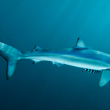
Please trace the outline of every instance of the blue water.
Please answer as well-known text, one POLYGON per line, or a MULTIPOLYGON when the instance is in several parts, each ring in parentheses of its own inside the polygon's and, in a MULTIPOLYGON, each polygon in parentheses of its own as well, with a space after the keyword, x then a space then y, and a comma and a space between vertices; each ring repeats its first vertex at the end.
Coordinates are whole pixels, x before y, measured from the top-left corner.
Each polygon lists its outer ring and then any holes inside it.
MULTIPOLYGON (((43 48, 59 48, 72 47, 76 45, 76 41, 78 37, 79 37, 91 48, 105 52, 110 54, 110 1, 108 0, 0 0, 0 41, 12 46, 22 51, 31 50, 36 45, 37 45, 43 48)), ((101 88, 98 85, 101 74, 90 74, 86 72, 82 73, 82 69, 65 65, 59 68, 55 66, 50 62, 41 62, 33 65, 31 60, 24 60, 19 63, 13 76, 7 81, 6 78, 6 61, 0 56, 0 110, 110 110, 110 82, 105 86, 101 88)))

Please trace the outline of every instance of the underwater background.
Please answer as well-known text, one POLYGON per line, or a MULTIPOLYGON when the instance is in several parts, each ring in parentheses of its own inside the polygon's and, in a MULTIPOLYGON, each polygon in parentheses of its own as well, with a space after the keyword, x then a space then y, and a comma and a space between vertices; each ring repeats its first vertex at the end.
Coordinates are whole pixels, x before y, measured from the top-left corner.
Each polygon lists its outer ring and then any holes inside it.
MULTIPOLYGON (((18 50, 23 51, 32 50, 36 44, 42 48, 58 48, 75 47, 77 39, 79 36, 85 43, 85 44, 94 49, 102 51, 110 54, 110 0, 0 0, 0 41, 12 46, 18 50)), ((0 56, 0 110, 110 110, 110 81, 105 87, 99 87, 99 82, 101 74, 93 74, 81 71, 83 69, 65 65, 61 66, 63 67, 58 68, 50 62, 40 62, 34 65, 33 66, 32 61, 28 60, 22 60, 18 65, 12 77, 7 81, 6 78, 6 68, 7 64, 5 60, 0 56)))

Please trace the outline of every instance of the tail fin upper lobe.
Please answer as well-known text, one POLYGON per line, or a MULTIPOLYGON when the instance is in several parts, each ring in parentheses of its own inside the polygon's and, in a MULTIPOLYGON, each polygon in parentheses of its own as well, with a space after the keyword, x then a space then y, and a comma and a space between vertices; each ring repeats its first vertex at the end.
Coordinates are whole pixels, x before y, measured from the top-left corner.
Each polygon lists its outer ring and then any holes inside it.
POLYGON ((6 76, 7 80, 11 77, 15 70, 17 64, 19 60, 21 60, 22 55, 23 53, 16 49, 6 44, 0 42, 0 54, 7 62, 7 67, 6 76))

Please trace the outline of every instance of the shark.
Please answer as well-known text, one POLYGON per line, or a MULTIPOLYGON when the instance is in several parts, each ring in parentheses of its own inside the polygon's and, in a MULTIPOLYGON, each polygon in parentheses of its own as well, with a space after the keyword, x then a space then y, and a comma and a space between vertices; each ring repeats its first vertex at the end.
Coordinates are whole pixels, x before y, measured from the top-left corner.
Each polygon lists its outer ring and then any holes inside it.
POLYGON ((42 49, 41 47, 37 46, 36 46, 30 51, 20 51, 11 46, 8 45, 4 43, 0 42, 0 55, 7 61, 6 78, 7 80, 12 76, 19 61, 24 59, 28 59, 33 61, 33 64, 35 64, 41 61, 50 61, 54 64, 59 67, 65 64, 66 65, 73 66, 81 68, 83 68, 83 71, 87 71, 91 73, 101 73, 101 77, 99 82, 99 86, 102 87, 108 83, 110 79, 110 55, 106 53, 100 51, 94 50, 86 45, 80 38, 78 38, 75 46, 71 48, 55 49, 42 49))

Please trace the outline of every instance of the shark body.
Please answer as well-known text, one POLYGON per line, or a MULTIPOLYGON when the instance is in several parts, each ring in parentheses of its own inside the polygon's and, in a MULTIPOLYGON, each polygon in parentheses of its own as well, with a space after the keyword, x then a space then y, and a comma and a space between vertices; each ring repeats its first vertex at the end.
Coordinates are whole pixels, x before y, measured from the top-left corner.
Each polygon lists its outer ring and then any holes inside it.
POLYGON ((19 61, 23 59, 29 59, 33 61, 33 63, 37 63, 41 61, 51 61, 51 62, 59 67, 63 65, 64 64, 72 66, 74 66, 82 68, 87 71, 94 73, 95 72, 101 72, 102 74, 102 75, 99 82, 99 86, 101 87, 108 83, 110 79, 110 55, 96 50, 94 50, 85 45, 85 44, 79 37, 76 43, 76 46, 71 48, 59 49, 43 49, 37 46, 36 45, 32 51, 25 52, 21 52, 14 48, 6 44, 0 42, 0 55, 4 58, 6 59, 7 63, 7 67, 6 78, 9 79, 11 77, 15 70, 16 66, 18 62, 19 61))

